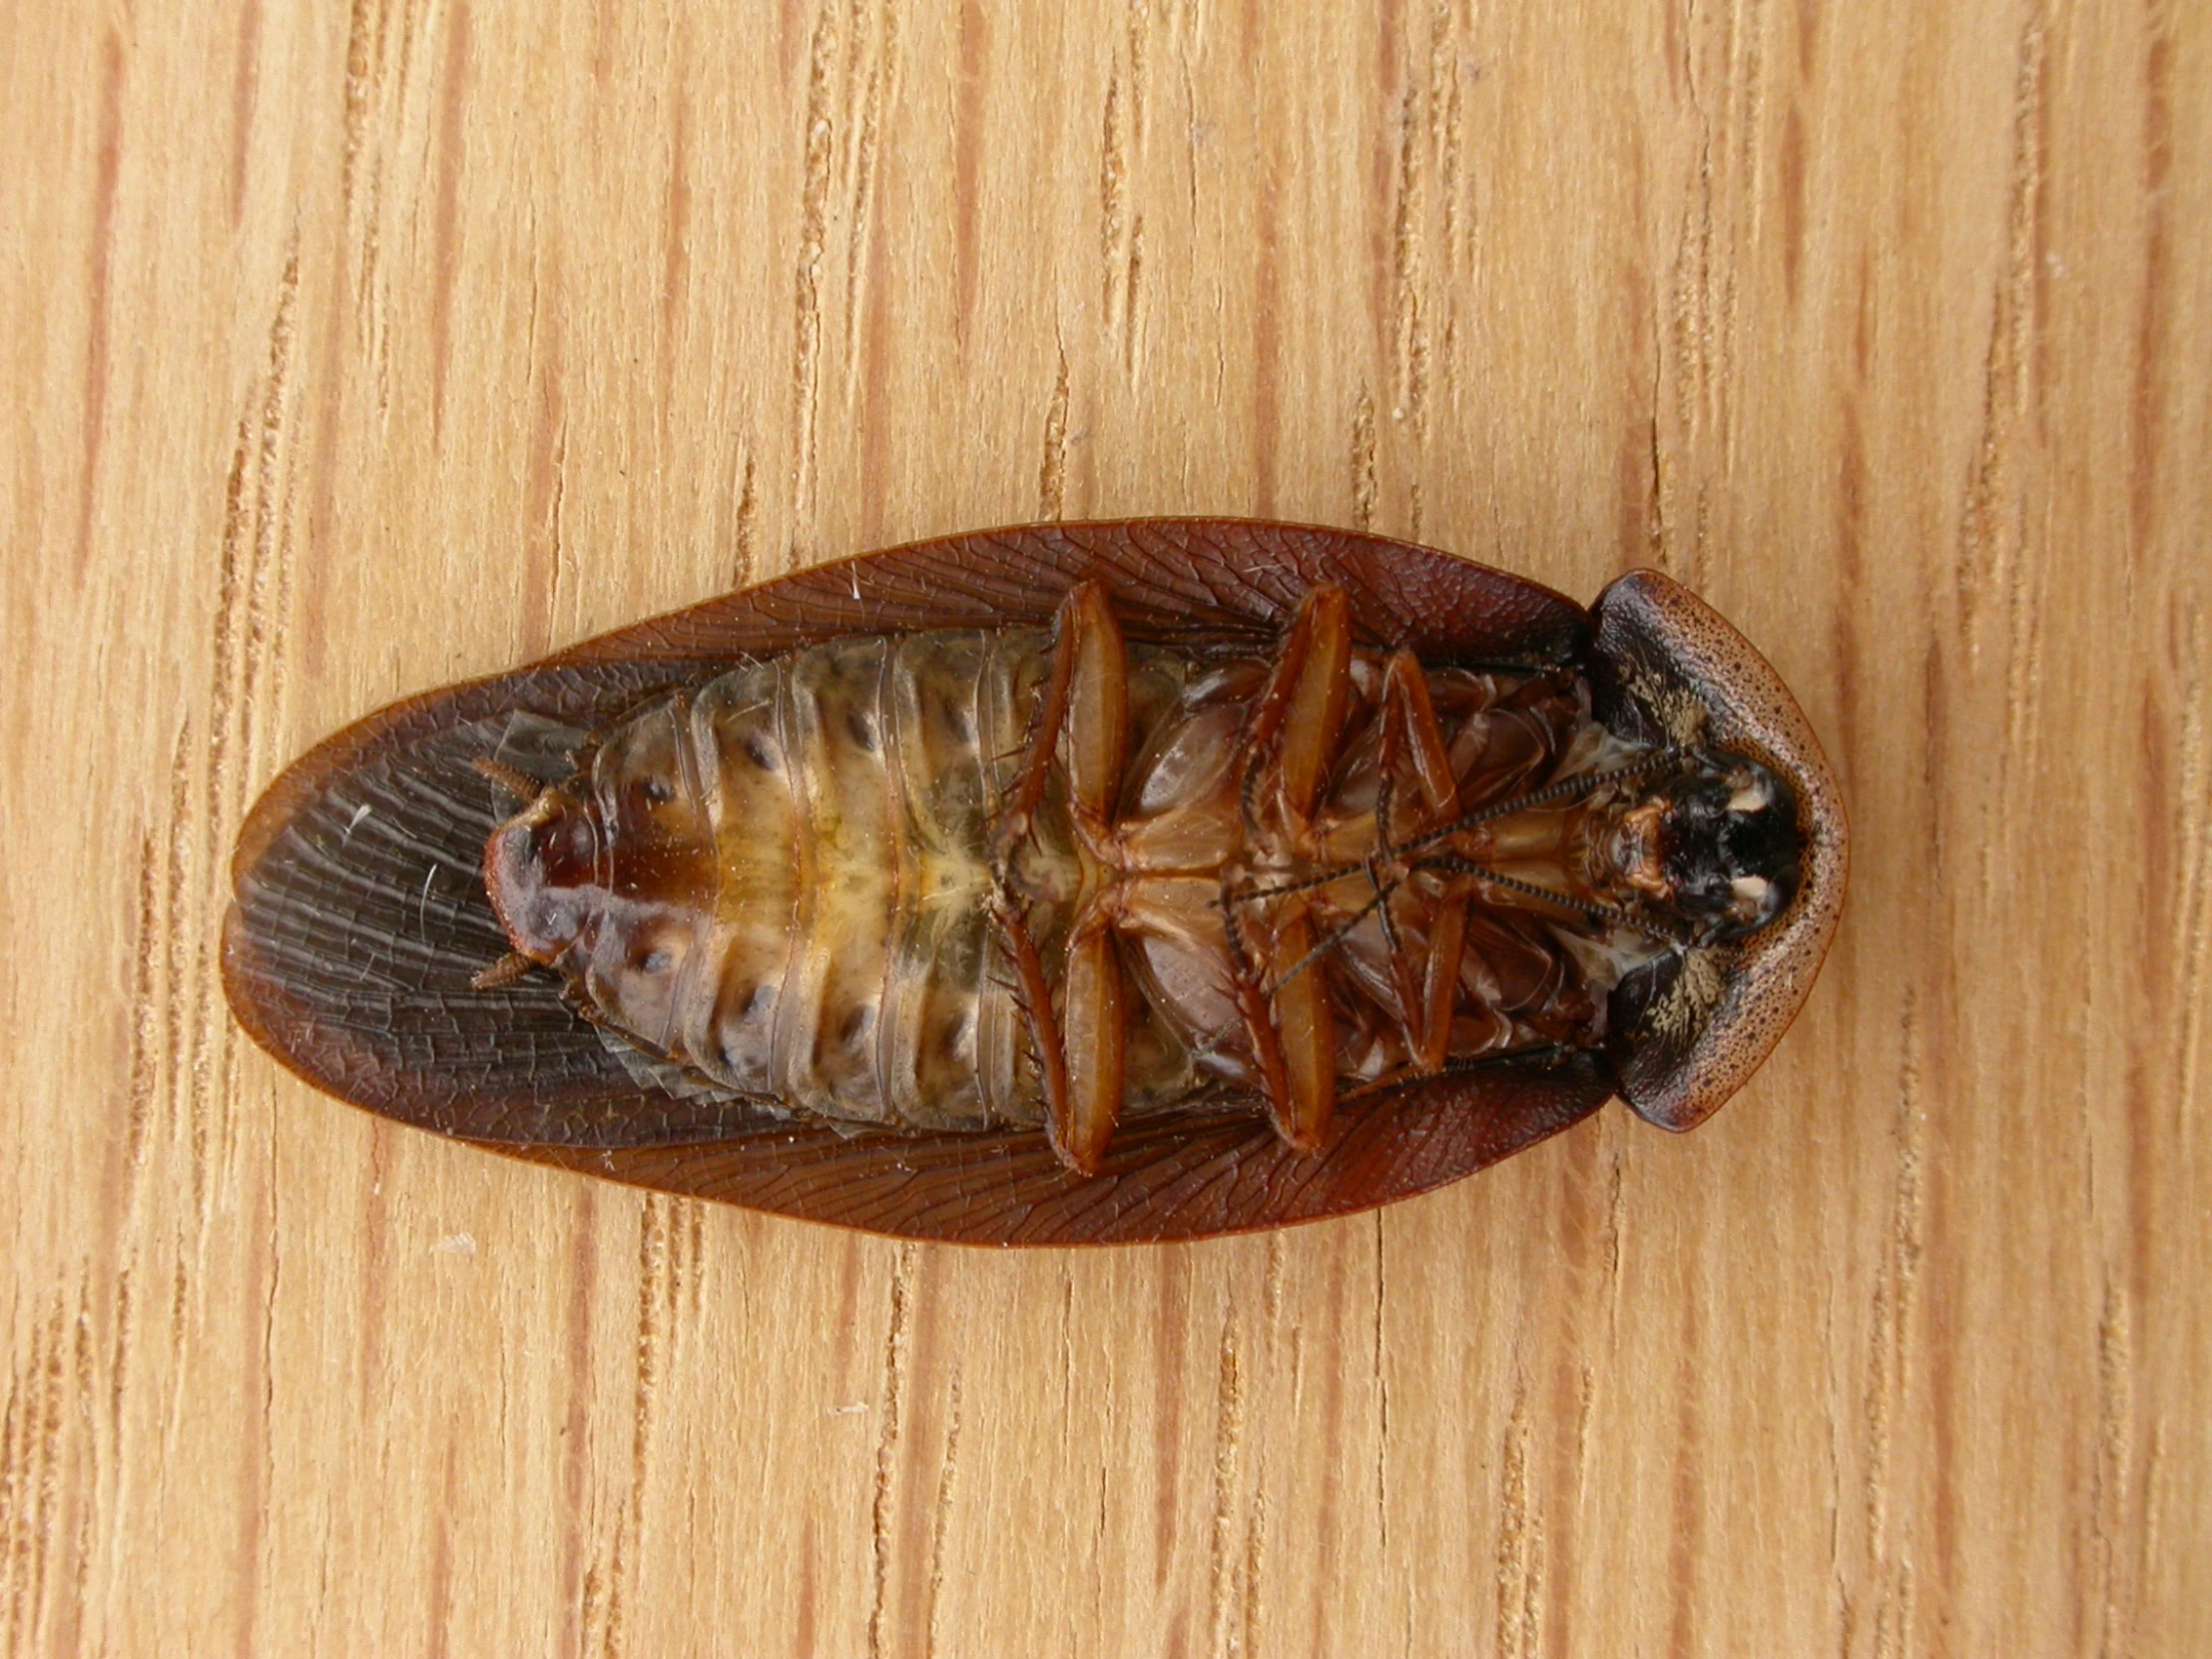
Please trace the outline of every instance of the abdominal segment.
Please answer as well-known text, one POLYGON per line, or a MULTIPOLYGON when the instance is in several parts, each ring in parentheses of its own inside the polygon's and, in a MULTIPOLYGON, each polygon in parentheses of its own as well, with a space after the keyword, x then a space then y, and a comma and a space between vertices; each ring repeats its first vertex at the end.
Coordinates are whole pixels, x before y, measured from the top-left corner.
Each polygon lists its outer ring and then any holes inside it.
MULTIPOLYGON (((1587 688, 1568 672, 1397 666, 1382 651, 1346 647, 1324 699, 1264 650, 1121 645, 1118 633, 1056 655, 1054 635, 1027 628, 845 638, 747 665, 639 708, 588 743, 564 795, 589 820, 595 859, 575 901, 590 917, 553 961, 582 1012, 620 1039, 726 1089, 854 1126, 956 1130, 1045 1123, 1071 1070, 1078 1092, 1119 1064, 1120 1117, 1167 1109, 1213 1095, 1268 1096, 1272 1068, 1333 1068, 1335 1094, 1382 1087, 1494 1056, 1601 1044, 1608 989, 1652 944, 1543 893, 1588 897, 1603 789, 1406 847, 1439 825, 1570 778, 1615 768, 1632 752, 1589 719, 1587 688), (1305 733, 1290 768, 1258 766, 1269 720, 1305 733), (1113 650, 1126 722, 1111 728, 1089 704, 1113 650), (1319 1020, 1319 1050, 1288 1025, 1319 1020)), ((494 889, 503 917, 524 903, 494 889)))
POLYGON ((994 883, 983 855, 987 756, 1019 740, 1014 706, 1034 643, 1008 634, 942 633, 839 641, 749 666, 643 708, 607 734, 588 757, 594 805, 610 817, 610 933, 591 954, 626 970, 586 975, 579 988, 592 1016, 714 1082, 819 1116, 862 1124, 978 1128, 1022 1118, 1019 1015, 992 979, 987 930, 994 883), (619 905, 650 896, 675 944, 656 951, 619 905))

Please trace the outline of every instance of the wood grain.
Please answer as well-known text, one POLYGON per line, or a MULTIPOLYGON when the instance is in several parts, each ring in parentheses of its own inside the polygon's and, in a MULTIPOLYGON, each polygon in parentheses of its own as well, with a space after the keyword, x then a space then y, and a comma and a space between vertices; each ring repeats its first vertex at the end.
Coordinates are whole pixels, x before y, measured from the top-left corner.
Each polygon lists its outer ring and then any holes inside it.
POLYGON ((0 1087, 0 1643, 8 1653, 2145 1654, 2212 1648, 2212 10, 2168 0, 1349 6, 796 0, 731 6, 140 3, 0 8, 6 573, 0 1087), (1828 740, 1855 812, 1854 906, 1810 1009, 1750 1090, 1694 1137, 1664 1137, 1614 1110, 1486 1176, 1372 1218, 1199 1247, 1005 1256, 883 1243, 610 1187, 381 1126, 285 1078, 227 1022, 214 970, 228 849, 245 806, 290 754, 375 705, 752 579, 871 545, 1027 517, 1243 512, 1376 528, 1509 566, 1581 597, 1644 562, 1688 580, 1767 649, 1828 740))

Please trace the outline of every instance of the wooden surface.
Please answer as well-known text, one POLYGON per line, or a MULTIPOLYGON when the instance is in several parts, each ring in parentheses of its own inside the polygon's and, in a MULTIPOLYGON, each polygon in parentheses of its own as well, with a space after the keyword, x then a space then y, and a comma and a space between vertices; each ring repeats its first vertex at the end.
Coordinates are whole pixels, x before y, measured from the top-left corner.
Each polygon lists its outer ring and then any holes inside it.
POLYGON ((5 701, 0 1640, 8 1654, 2190 1654, 2212 1649, 2212 1164, 2205 1033, 2212 1002, 2212 9, 2178 0, 1361 6, 784 0, 782 6, 30 3, 0 8, 5 701), (1826 978, 1774 1061, 1711 1126, 1675 1140, 1616 1109, 1498 1171, 1376 1217, 1207 1247, 1003 1256, 894 1245, 604 1187, 373 1123, 285 1078, 228 1024, 214 970, 227 850, 244 805, 290 754, 380 702, 824 556, 997 521, 1156 512, 1243 512, 1375 527, 1510 566, 1581 596, 1641 562, 1688 579, 1768 650, 1826 737, 1854 806, 1855 895, 1826 978))

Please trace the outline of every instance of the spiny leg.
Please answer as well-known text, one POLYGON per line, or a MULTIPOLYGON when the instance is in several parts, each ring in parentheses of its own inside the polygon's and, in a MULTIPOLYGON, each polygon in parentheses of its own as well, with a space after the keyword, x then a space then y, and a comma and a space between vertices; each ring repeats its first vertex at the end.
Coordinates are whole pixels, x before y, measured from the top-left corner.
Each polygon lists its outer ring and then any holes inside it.
POLYGON ((1063 1163, 1082 1174, 1098 1174, 1119 1118, 1124 1093, 1126 1032, 1125 993, 1112 915, 1095 899, 1080 912, 1068 938, 1061 1021, 1068 1073, 1063 1105, 1049 1119, 1053 1147, 1063 1163))
MULTIPOLYGON (((1413 835, 1457 814, 1457 782, 1434 713, 1425 675, 1411 653, 1400 649, 1387 664, 1382 690, 1377 800, 1371 822, 1372 847, 1360 864, 1343 864, 1319 876, 1244 895, 1252 897, 1305 894, 1355 873, 1365 873, 1373 897, 1324 935, 1286 931, 1279 937, 1306 946, 1276 982, 1279 992, 1353 932, 1371 913, 1379 916, 1396 999, 1399 1030, 1418 1071, 1433 1072, 1440 1067, 1448 1038, 1465 933, 1466 898, 1463 892, 1445 892, 1431 927, 1422 980, 1418 985, 1392 916, 1392 901, 1408 872, 1400 858, 1394 807, 1399 769, 1409 762, 1419 801, 1413 835)), ((1294 908, 1288 929, 1312 912, 1294 908)))
POLYGON ((1576 897, 1570 893, 1515 877, 1458 854, 1427 854, 1411 867, 1471 881, 1473 891, 1482 892, 1488 902, 1501 902, 1509 894, 1560 907, 1600 926, 1627 929, 1666 944, 1689 946, 1699 941, 1689 928, 1660 916, 1634 913, 1616 904, 1576 897))
POLYGON ((1100 831, 1109 825, 1120 795, 1127 756, 1129 719, 1127 654, 1124 640, 1104 588, 1092 582, 1076 589, 1062 608, 1070 617, 1075 661, 1072 693, 1067 714, 1069 783, 1072 805, 1078 818, 1100 831))
MULTIPOLYGON (((1677 765, 1687 752, 1669 744, 1619 766, 1564 779, 1459 813, 1453 777, 1418 662, 1402 651, 1390 665, 1385 688, 1377 811, 1367 830, 1374 842, 1365 857, 1345 856, 1316 873, 1257 885, 1225 886, 1220 903, 1229 925, 1231 958, 1248 978, 1254 958, 1237 925, 1237 906, 1307 894, 1364 873, 1375 898, 1296 960, 1293 976, 1333 948, 1370 912, 1379 912, 1398 1006, 1400 1032, 1413 1066, 1422 1073, 1454 1069, 1447 1056, 1470 905, 1477 896, 1515 894, 1552 903, 1604 924, 1629 928, 1667 943, 1688 942, 1679 928, 1512 878, 1458 855, 1431 851, 1464 831, 1536 807, 1578 799, 1604 786, 1677 765), (1440 886, 1418 985, 1396 935, 1388 900, 1410 874, 1426 874, 1440 886), (1396 830, 1393 803, 1400 754, 1411 757, 1427 808, 1423 825, 1402 833, 1396 830)), ((1280 1051, 1260 1014, 1247 1007, 1245 1013, 1272 1100, 1282 1097, 1280 1051)), ((1254 753, 1244 794, 1248 820, 1253 810, 1261 755, 1254 753)), ((1280 663, 1271 687, 1277 707, 1287 706, 1285 663, 1280 663)), ((1251 731, 1274 728, 1256 720, 1251 731)))
MULTIPOLYGON (((1468 896, 1464 889, 1446 889, 1435 909, 1419 974, 1399 942, 1389 904, 1403 876, 1395 822, 1399 775, 1409 774, 1414 811, 1408 835, 1416 840, 1458 816, 1458 786, 1420 663, 1401 649, 1386 666, 1382 691, 1379 792, 1372 848, 1364 867, 1375 897, 1350 921, 1324 935, 1315 927, 1308 894, 1358 866, 1346 866, 1316 880, 1285 884, 1253 896, 1277 896, 1283 905, 1273 951, 1275 1021, 1281 1036, 1282 1087, 1269 1096, 1294 1103, 1277 1117, 1298 1124, 1285 1133, 1299 1143, 1326 1130, 1327 1107, 1315 1114, 1317 1072, 1334 1073, 1334 1022, 1324 976, 1305 971, 1371 910, 1381 909, 1403 1040, 1416 1070, 1430 1074, 1443 1066, 1465 944, 1468 896)), ((1301 610, 1255 719, 1255 735, 1281 743, 1279 764, 1263 743, 1255 746, 1254 768, 1281 764, 1283 805, 1297 821, 1311 817, 1341 728, 1342 704, 1333 694, 1331 657, 1340 658, 1348 687, 1350 642, 1341 602, 1318 590, 1301 610)), ((1269 1081, 1271 1048, 1254 1025, 1264 1081, 1269 1081)))
MULTIPOLYGON (((1458 817, 1458 787, 1434 712, 1425 674, 1411 653, 1401 650, 1392 657, 1385 673, 1381 769, 1388 781, 1402 761, 1408 763, 1420 793, 1421 820, 1413 834, 1458 817)), ((1469 897, 1464 891, 1447 890, 1438 903, 1430 928, 1419 987, 1414 987, 1409 963, 1393 948, 1391 964, 1402 1016, 1402 1030, 1416 1069, 1427 1074, 1439 1070, 1444 1060, 1463 955, 1469 897)), ((1377 821, 1378 856, 1395 861, 1394 832, 1386 818, 1390 796, 1385 795, 1377 821)))
POLYGON ((1279 782, 1281 803, 1292 817, 1294 833, 1303 831, 1337 752, 1351 690, 1350 667, 1352 653, 1349 602, 1342 587, 1326 583, 1309 591, 1292 623, 1275 666, 1257 704, 1247 733, 1246 792, 1249 804, 1254 784, 1274 771, 1279 782))
POLYGON ((1058 606, 1046 685, 1020 770, 1001 807, 991 839, 992 860, 1002 869, 1026 833, 1045 793, 1063 731, 1070 737, 1070 794, 1078 818, 1094 830, 1109 817, 1120 786, 1127 745, 1127 652, 1105 588, 1094 581, 1074 587, 1058 606))
POLYGON ((1068 1064, 1041 956, 1023 919, 1009 908, 1001 907, 991 914, 1014 974, 1014 991, 1033 1040, 1048 1127, 1056 1151, 1066 1163, 1058 1126, 1071 1117, 1068 1064))
MULTIPOLYGON (((1118 1120, 1123 1098, 1126 1035, 1123 984, 1114 932, 1113 887, 1080 908, 1067 939, 1062 1020, 1065 1047, 1071 1064, 1066 1115, 1056 1125, 1055 1146, 1064 1163, 1084 1173, 1097 1173, 1118 1120)), ((1077 827, 1095 848, 1105 840, 1121 789, 1128 744, 1127 656, 1124 642, 1104 589, 1096 583, 1079 586, 1063 605, 1061 631, 1075 661, 1066 716, 1068 782, 1071 808, 1077 827)))
MULTIPOLYGON (((1039 954, 1020 919, 1009 913, 1000 919, 1036 1038, 1050 1137, 1060 1161, 1079 1173, 1097 1174, 1120 1114, 1125 1074, 1125 997, 1110 902, 1096 894, 1079 909, 1067 938, 1060 1010, 1055 1011, 1039 954)), ((1071 812, 1081 835, 1094 849, 1105 842, 1121 787, 1128 743, 1127 652, 1104 587, 1086 582, 1070 592, 1058 612, 1046 693, 1023 767, 993 834, 993 854, 1002 869, 1029 829, 1063 733, 1067 740, 1067 776, 1071 812)))
MULTIPOLYGON (((1286 1081, 1281 1096, 1271 1096, 1269 1103, 1278 1133, 1295 1149, 1308 1152, 1324 1145, 1334 1112, 1336 1089, 1336 1022, 1326 974, 1296 971, 1276 985, 1271 999, 1274 1027, 1279 1034, 1286 1081)), ((1296 911, 1277 932, 1276 955, 1287 965, 1297 963, 1315 949, 1315 926, 1304 897, 1287 900, 1296 911)))
POLYGON ((1425 1073, 1441 1069, 1448 1048, 1452 1016, 1464 954, 1469 898, 1465 893, 1448 893, 1440 901, 1429 929, 1428 948, 1424 958, 1420 1025, 1412 1032, 1411 1054, 1417 1069, 1425 1073))
POLYGON ((1384 673, 1383 752, 1387 766, 1409 763, 1420 793, 1423 816, 1431 824, 1456 817, 1458 801, 1457 781, 1433 706, 1425 673, 1411 651, 1400 650, 1391 656, 1384 673))
MULTIPOLYGON (((1323 585, 1311 590, 1302 603, 1249 727, 1245 797, 1249 818, 1260 781, 1272 778, 1293 842, 1308 837, 1312 816, 1338 749, 1350 693, 1351 637, 1349 603, 1342 587, 1323 585)), ((1316 932, 1307 895, 1284 893, 1267 964, 1253 963, 1239 951, 1237 997, 1272 1120, 1285 1142, 1300 1150, 1316 1150, 1327 1138, 1336 1099, 1336 1023, 1325 974, 1289 971, 1315 950, 1316 932)))
POLYGON ((1288 1106, 1292 1099, 1290 1075, 1276 1021, 1276 1014, 1258 964, 1252 959, 1239 930, 1232 926, 1228 932, 1233 970, 1232 990, 1238 1014, 1252 1049, 1259 1086, 1278 1132, 1290 1141, 1293 1115, 1288 1106))

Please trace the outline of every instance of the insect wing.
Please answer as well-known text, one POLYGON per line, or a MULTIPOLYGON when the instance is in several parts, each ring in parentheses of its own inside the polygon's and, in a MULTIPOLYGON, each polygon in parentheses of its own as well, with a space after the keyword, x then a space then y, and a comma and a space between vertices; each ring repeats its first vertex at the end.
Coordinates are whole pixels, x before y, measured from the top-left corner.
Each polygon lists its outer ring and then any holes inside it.
POLYGON ((1588 645, 1588 616, 1581 606, 1537 583, 1426 548, 1347 531, 1244 520, 1168 519, 1016 527, 922 542, 810 569, 596 638, 550 659, 549 667, 618 663, 634 670, 657 661, 778 653, 840 635, 1047 623, 1070 590, 1088 580, 1105 585, 1125 635, 1135 641, 1273 643, 1312 587, 1333 582, 1348 591, 1355 631, 1367 644, 1409 648, 1428 662, 1490 660, 1537 665, 1576 660, 1588 645))
POLYGON ((652 1188, 888 1235, 980 1245, 1057 1246, 1175 1241, 1267 1229, 1358 1212, 1446 1185, 1545 1139, 1595 1111, 1612 1094, 1612 1083, 1584 1056, 1564 1066, 1443 1078, 1341 1106, 1332 1143, 1316 1156, 1293 1152, 1257 1112, 1217 1110, 1124 1120, 1097 1176, 1075 1175, 1061 1165, 1039 1132, 848 1136, 830 1125, 784 1123, 718 1145, 634 1147, 597 1151, 542 1145, 506 1149, 528 1159, 652 1188))

